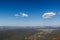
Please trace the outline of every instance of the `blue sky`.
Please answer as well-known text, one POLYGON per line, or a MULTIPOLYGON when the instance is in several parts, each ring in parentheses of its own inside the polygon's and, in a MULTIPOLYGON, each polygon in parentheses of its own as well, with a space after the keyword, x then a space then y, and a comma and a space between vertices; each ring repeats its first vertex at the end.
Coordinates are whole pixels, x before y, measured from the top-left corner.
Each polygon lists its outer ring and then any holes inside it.
POLYGON ((60 0, 0 0, 0 26, 60 26, 60 0))

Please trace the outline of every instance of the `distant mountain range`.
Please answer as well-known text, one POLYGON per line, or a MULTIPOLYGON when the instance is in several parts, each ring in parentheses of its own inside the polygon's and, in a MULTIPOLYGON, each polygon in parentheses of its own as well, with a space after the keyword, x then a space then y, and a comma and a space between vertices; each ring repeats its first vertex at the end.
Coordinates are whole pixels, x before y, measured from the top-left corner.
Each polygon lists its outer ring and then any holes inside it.
POLYGON ((34 26, 36 27, 30 26, 25 26, 27 27, 21 26, 0 26, 0 30, 7 30, 18 29, 60 29, 60 26, 55 27, 51 26, 34 26))

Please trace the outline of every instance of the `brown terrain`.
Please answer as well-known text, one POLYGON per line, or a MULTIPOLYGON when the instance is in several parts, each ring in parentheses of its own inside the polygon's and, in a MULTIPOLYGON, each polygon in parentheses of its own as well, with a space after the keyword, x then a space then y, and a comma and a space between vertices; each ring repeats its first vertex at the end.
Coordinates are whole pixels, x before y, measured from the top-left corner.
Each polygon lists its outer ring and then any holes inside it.
POLYGON ((0 33, 0 40, 60 40, 60 30, 46 30, 38 31, 38 32, 35 30, 12 30, 14 31, 8 30, 10 31, 4 31, 0 33))

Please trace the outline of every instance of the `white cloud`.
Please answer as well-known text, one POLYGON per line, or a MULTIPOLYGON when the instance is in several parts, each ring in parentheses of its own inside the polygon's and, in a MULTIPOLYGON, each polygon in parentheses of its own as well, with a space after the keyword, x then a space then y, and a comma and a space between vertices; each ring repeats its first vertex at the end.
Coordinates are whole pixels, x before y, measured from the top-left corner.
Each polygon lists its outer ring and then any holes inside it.
POLYGON ((56 15, 56 13, 52 12, 47 12, 43 14, 42 17, 45 18, 50 18, 56 15))
POLYGON ((60 12, 59 13, 60 15, 60 12))
POLYGON ((19 14, 15 14, 14 16, 19 17, 20 15, 19 14))
POLYGON ((21 13, 19 14, 23 17, 28 17, 28 14, 24 13, 19 12, 21 13))
POLYGON ((21 12, 18 14, 13 15, 17 18, 20 17, 28 17, 28 14, 24 13, 25 12, 21 12))

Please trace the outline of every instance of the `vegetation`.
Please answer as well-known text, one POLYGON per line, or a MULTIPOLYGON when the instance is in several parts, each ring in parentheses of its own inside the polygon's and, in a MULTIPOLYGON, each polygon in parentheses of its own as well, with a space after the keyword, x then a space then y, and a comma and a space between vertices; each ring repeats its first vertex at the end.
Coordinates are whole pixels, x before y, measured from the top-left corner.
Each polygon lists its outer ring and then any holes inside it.
POLYGON ((60 30, 53 30, 50 34, 49 31, 45 31, 39 30, 40 31, 33 29, 16 29, 12 30, 6 30, 0 31, 0 40, 60 40, 60 30))

